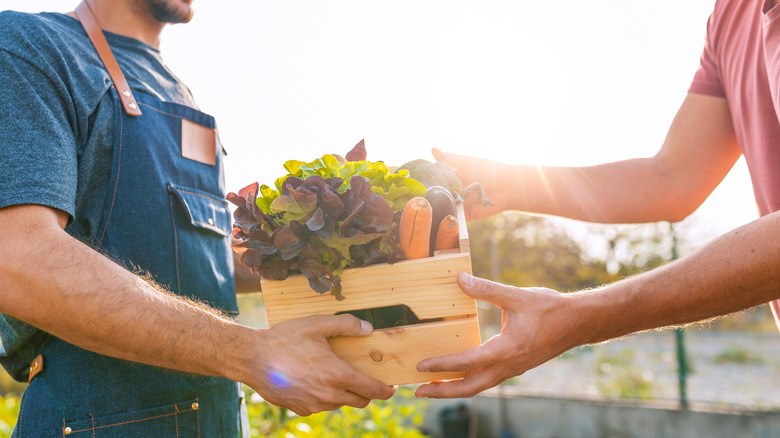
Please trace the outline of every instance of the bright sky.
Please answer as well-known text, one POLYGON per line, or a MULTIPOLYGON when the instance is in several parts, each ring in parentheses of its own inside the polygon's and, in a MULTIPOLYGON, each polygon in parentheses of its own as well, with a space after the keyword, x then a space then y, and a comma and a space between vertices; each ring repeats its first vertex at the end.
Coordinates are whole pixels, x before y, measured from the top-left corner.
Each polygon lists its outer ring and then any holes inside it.
MULTIPOLYGON (((325 153, 344 153, 365 137, 369 159, 395 165, 417 158, 431 158, 430 147, 514 163, 579 166, 654 154, 661 145, 669 125, 690 84, 703 44, 706 22, 715 0, 657 0, 653 2, 598 1, 442 0, 348 0, 230 1, 196 0, 196 16, 190 24, 172 26, 164 31, 162 51, 168 65, 190 86, 202 110, 216 116, 227 152, 228 189, 235 191, 254 181, 270 184, 285 172, 281 165, 288 159, 311 160, 325 153)), ((695 216, 701 227, 719 234, 758 217, 744 160, 740 162, 695 216)), ((3 0, 3 8, 34 12, 73 10, 78 0, 3 0)))

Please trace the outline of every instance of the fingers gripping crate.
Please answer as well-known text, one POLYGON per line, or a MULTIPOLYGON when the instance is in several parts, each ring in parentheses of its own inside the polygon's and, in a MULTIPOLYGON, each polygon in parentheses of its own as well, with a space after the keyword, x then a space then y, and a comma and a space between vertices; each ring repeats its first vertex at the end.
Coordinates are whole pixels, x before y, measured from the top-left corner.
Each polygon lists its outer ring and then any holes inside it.
POLYGON ((475 300, 462 292, 457 284, 457 277, 460 272, 472 273, 468 237, 462 205, 457 207, 460 233, 458 249, 438 252, 432 257, 403 261, 393 264, 380 264, 346 270, 341 274, 344 300, 338 301, 329 294, 317 294, 309 287, 308 280, 300 274, 282 281, 262 280, 262 289, 268 320, 270 325, 311 315, 332 315, 351 311, 398 306, 407 306, 422 323, 376 329, 371 335, 364 337, 335 337, 328 340, 336 355, 355 368, 390 385, 395 385, 461 378, 465 373, 459 372, 420 373, 415 366, 425 358, 460 352, 481 344, 475 300))

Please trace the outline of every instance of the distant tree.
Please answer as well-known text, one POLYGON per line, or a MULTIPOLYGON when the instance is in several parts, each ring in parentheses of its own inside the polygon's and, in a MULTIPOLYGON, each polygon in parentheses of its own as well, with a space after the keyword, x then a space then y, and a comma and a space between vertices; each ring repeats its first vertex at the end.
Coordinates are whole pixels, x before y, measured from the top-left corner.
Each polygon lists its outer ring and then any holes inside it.
POLYGON ((659 266, 672 259, 673 232, 679 246, 686 247, 684 227, 677 225, 673 228, 666 222, 636 225, 599 225, 515 212, 507 212, 490 218, 468 223, 474 275, 517 286, 542 286, 565 292, 597 287, 659 266))
MULTIPOLYGON (((673 245, 680 245, 681 236, 680 225, 676 229, 668 223, 664 222, 645 224, 611 225, 590 224, 588 228, 591 241, 600 241, 605 251, 603 257, 608 271, 620 277, 631 276, 657 267, 673 259, 673 245)), ((590 254, 591 257, 599 257, 595 254, 590 254)))
POLYGON ((569 291, 594 287, 614 279, 607 271, 605 261, 592 260, 584 254, 581 244, 574 240, 563 227, 556 225, 546 217, 513 213, 506 213, 489 218, 469 223, 469 234, 473 268, 475 275, 508 284, 520 286, 543 286, 562 291, 569 291))

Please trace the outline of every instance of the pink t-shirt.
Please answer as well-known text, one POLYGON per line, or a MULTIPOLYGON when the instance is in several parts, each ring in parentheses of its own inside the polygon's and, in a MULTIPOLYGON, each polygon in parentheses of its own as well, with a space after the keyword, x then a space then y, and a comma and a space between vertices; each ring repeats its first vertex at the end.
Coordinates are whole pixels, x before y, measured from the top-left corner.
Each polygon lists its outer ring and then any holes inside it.
POLYGON ((725 97, 728 101, 736 134, 750 172, 759 211, 762 216, 780 209, 780 99, 780 10, 780 5, 772 9, 772 0, 717 0, 708 24, 706 41, 699 68, 689 89, 691 93, 725 97))
MULTIPOLYGON (((690 93, 703 94, 727 98, 737 138, 749 169, 759 212, 762 216, 780 209, 780 90, 780 5, 773 8, 772 0, 717 0, 707 28, 707 37, 699 68, 689 89, 690 93)), ((771 304, 775 319, 780 328, 780 300, 775 300, 771 304)))

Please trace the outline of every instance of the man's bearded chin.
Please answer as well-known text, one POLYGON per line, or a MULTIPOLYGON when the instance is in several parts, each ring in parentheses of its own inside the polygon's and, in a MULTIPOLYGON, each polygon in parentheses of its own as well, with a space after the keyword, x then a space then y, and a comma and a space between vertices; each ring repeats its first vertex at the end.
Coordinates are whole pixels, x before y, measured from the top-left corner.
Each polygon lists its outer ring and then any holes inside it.
POLYGON ((180 0, 146 0, 149 11, 156 20, 162 23, 168 23, 172 24, 189 22, 193 16, 193 10, 191 6, 180 0))

